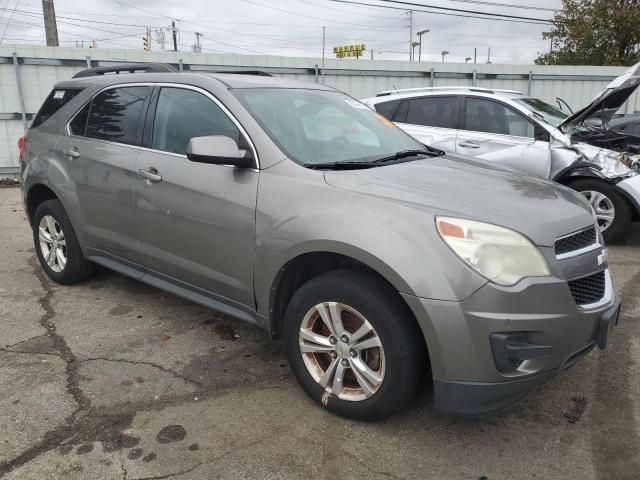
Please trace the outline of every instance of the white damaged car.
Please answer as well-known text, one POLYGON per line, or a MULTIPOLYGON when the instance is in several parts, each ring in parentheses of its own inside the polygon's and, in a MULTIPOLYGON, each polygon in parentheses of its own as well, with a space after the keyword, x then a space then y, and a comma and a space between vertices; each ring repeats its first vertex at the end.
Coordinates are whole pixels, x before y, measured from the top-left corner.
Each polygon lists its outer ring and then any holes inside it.
POLYGON ((559 182, 583 193, 590 200, 605 240, 614 242, 625 234, 631 220, 640 218, 640 137, 609 128, 608 122, 640 85, 640 64, 636 64, 609 84, 589 105, 570 116, 540 99, 528 97, 519 92, 508 90, 494 90, 472 87, 437 87, 386 91, 363 101, 379 113, 395 123, 423 143, 447 151, 473 156, 524 172, 559 182))

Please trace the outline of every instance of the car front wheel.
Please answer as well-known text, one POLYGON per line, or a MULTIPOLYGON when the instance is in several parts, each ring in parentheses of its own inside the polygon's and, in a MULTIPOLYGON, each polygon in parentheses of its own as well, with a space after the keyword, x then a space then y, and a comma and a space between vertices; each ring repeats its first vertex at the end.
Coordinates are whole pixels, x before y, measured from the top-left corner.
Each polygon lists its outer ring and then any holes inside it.
POLYGON ((628 201, 617 189, 615 185, 605 181, 597 179, 584 178, 571 182, 568 186, 578 191, 584 195, 594 209, 600 230, 606 242, 614 242, 620 239, 624 235, 628 228, 631 220, 631 207, 628 201))
POLYGON ((383 281, 371 273, 342 269, 323 274, 306 283, 295 293, 286 312, 284 336, 287 356, 294 374, 307 393, 332 412, 356 419, 376 419, 383 418, 403 408, 412 397, 421 382, 426 363, 424 343, 421 333, 411 313, 396 293, 383 281))

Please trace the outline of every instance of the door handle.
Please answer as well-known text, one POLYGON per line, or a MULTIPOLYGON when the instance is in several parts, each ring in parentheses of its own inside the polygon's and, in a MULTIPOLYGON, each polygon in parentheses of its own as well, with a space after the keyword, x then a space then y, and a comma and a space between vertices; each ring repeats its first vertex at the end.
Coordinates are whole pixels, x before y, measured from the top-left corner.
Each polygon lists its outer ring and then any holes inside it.
POLYGON ((150 167, 147 169, 140 169, 137 171, 137 175, 143 178, 149 182, 156 183, 162 181, 162 177, 158 171, 154 167, 150 167))
POLYGON ((465 148, 471 148, 475 149, 480 148, 480 145, 474 142, 470 141, 463 141, 458 143, 459 146, 465 148))
POLYGON ((68 149, 68 148, 63 149, 63 154, 68 157, 74 159, 72 158, 77 158, 81 155, 80 154, 77 148, 78 147, 73 147, 72 149, 68 149))

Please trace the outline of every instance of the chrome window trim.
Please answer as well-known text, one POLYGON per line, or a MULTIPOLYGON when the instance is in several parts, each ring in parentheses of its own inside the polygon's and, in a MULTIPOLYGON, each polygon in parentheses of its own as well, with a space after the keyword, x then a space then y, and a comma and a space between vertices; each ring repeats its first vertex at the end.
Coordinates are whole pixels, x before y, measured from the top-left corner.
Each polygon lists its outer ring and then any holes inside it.
MULTIPOLYGON (((577 305, 578 309, 582 311, 589 311, 597 309, 609 304, 612 300, 614 295, 613 292, 613 285, 611 277, 608 268, 604 269, 605 279, 605 290, 602 298, 596 302, 589 304, 577 305)), ((594 271, 594 273, 572 280, 577 280, 599 273, 594 271)))
MULTIPOLYGON (((67 136, 122 146, 183 158, 187 158, 186 155, 169 152, 140 146, 76 135, 72 134, 70 128, 70 124, 83 108, 97 96, 103 92, 112 89, 124 87, 133 87, 140 86, 178 88, 195 91, 204 95, 216 104, 228 117, 245 137, 249 143, 254 157, 255 167, 248 170, 254 170, 259 171, 260 165, 258 154, 254 143, 246 130, 229 109, 212 94, 203 88, 181 83, 171 82, 132 82, 109 85, 96 92, 89 100, 85 101, 82 105, 70 118, 65 125, 65 132, 67 136)), ((225 166, 232 167, 231 165, 223 165, 225 166)))

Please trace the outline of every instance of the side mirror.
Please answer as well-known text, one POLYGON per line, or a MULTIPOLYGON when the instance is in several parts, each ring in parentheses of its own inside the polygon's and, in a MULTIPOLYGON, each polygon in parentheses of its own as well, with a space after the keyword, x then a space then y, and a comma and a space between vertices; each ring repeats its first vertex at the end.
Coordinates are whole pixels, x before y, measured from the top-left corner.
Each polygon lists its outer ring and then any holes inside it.
POLYGON ((541 126, 535 123, 534 128, 534 138, 537 142, 538 141, 550 142, 550 133, 545 129, 541 126))
POLYGON ((219 165, 230 165, 242 168, 249 168, 253 166, 253 159, 250 150, 241 150, 235 140, 229 137, 217 135, 191 138, 186 149, 186 155, 188 159, 194 162, 205 163, 219 165))

